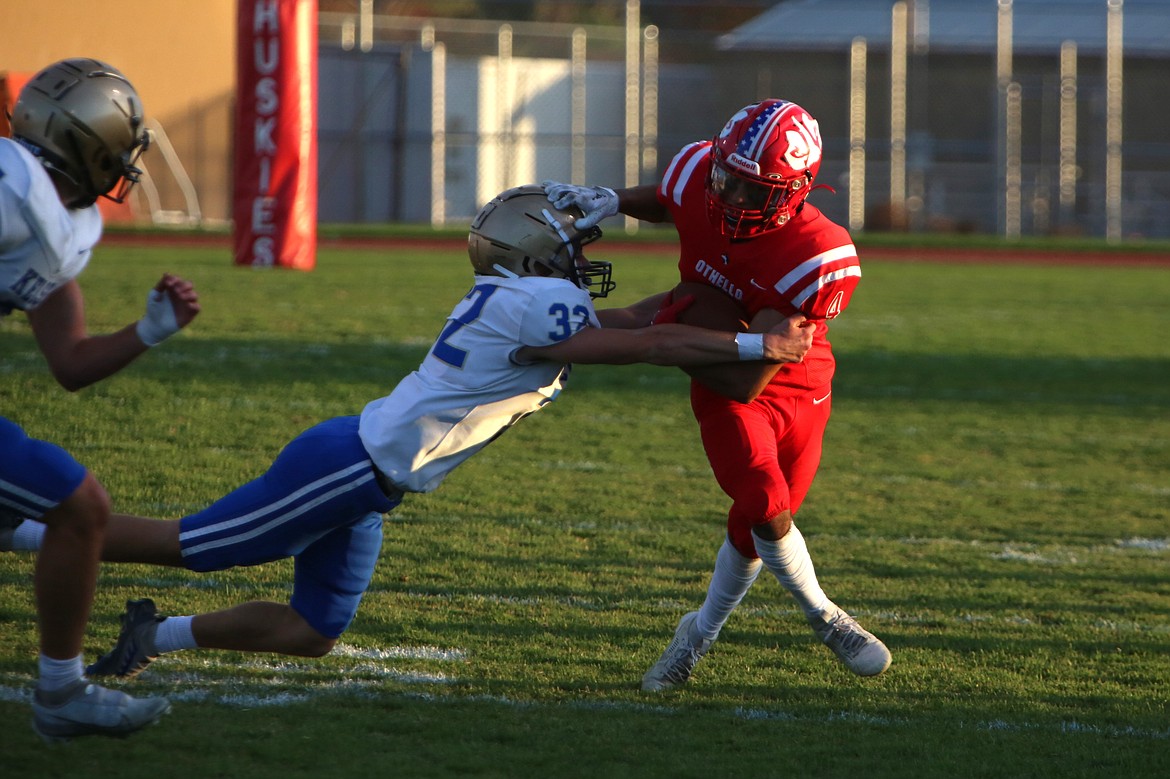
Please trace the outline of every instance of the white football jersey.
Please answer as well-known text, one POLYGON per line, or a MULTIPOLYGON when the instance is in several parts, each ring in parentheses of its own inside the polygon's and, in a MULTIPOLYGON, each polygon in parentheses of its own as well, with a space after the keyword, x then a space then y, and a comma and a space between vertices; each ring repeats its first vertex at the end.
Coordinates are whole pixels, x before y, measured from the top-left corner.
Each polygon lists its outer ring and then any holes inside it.
POLYGON ((457 466, 489 443, 515 422, 553 400, 564 385, 570 366, 546 361, 521 364, 513 356, 521 346, 544 346, 565 340, 586 326, 600 327, 589 294, 566 279, 534 277, 506 278, 477 275, 472 290, 454 309, 434 345, 419 368, 403 379, 389 396, 368 403, 361 415, 359 434, 374 463, 400 489, 410 492, 431 492, 457 466))
POLYGON ((48 174, 38 160, 26 149, 12 139, 0 138, 0 317, 16 309, 28 310, 36 308, 51 292, 81 273, 101 235, 102 218, 96 205, 81 209, 67 209, 62 203, 48 174))

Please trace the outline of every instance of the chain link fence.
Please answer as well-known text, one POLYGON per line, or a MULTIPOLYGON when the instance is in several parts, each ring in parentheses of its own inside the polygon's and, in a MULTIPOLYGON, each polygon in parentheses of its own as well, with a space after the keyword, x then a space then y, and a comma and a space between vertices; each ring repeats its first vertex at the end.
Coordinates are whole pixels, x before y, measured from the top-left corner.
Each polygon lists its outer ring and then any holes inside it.
POLYGON ((1101 57, 1081 56, 1071 125, 1066 120, 1068 85, 1059 56, 1020 56, 1007 99, 997 82, 993 55, 939 52, 912 61, 906 135, 895 143, 891 122, 891 56, 880 48, 861 55, 868 81, 860 90, 853 82, 860 61, 848 51, 746 53, 718 51, 712 42, 661 40, 652 26, 630 34, 623 28, 320 14, 319 205, 321 222, 410 222, 465 225, 482 203, 507 187, 549 179, 616 186, 655 182, 674 153, 686 143, 710 137, 740 106, 765 97, 793 98, 819 118, 827 150, 819 179, 840 193, 816 192, 815 203, 833 219, 852 228, 1029 235, 1074 234, 1104 236, 1120 229, 1123 237, 1170 238, 1170 148, 1159 121, 1136 108, 1157 101, 1166 59, 1147 55, 1126 59, 1124 156, 1124 176, 1107 167, 1108 74, 1101 57), (1020 113, 1015 132, 1003 135, 1005 106, 1020 113), (865 118, 864 132, 854 138, 857 117, 865 118), (1069 126, 1076 134, 1069 152, 1069 126))

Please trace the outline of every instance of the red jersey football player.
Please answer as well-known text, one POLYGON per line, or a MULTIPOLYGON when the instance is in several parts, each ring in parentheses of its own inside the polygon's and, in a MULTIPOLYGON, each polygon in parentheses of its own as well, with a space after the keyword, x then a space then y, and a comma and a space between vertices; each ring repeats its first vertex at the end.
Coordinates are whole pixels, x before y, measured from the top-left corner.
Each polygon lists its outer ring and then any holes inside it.
MULTIPOLYGON (((588 214, 582 225, 621 213, 649 222, 673 221, 680 239, 680 281, 699 282, 720 290, 742 306, 754 332, 799 311, 816 327, 813 346, 801 363, 754 367, 745 363, 692 370, 691 402, 706 453, 718 483, 731 499, 726 540, 718 552, 707 596, 699 611, 683 615, 670 645, 641 681, 644 691, 666 690, 685 683, 763 567, 768 568, 797 601, 816 634, 852 672, 865 677, 882 673, 892 661, 886 646, 828 598, 818 583, 807 547, 793 519, 812 484, 821 456, 823 435, 831 410, 831 382, 835 368, 826 323, 844 311, 862 274, 850 234, 806 201, 821 162, 822 146, 817 120, 796 104, 774 98, 743 107, 712 140, 689 144, 675 155, 659 184, 618 190, 544 182, 546 194, 558 208, 576 204, 588 214)), ((696 325, 702 318, 701 302, 678 317, 696 325)))

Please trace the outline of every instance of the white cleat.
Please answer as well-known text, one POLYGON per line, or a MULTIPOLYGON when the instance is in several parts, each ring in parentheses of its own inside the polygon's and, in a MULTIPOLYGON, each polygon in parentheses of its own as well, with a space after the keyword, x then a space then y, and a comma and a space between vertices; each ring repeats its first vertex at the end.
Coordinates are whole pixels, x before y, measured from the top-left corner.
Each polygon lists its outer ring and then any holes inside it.
POLYGON ((891 654, 882 641, 860 626, 856 619, 830 602, 828 609, 819 617, 809 619, 809 623, 817 635, 851 671, 860 676, 876 676, 885 671, 891 663, 891 654))
POLYGON ((81 679, 75 685, 58 693, 46 693, 38 689, 33 696, 33 728, 46 742, 67 741, 76 736, 95 735, 123 737, 155 722, 171 709, 169 702, 162 697, 135 698, 124 693, 106 688, 81 679))
POLYGON ((663 691, 682 685, 689 679, 692 669, 711 647, 713 640, 692 638, 691 629, 698 615, 697 611, 686 614, 682 617, 672 640, 657 662, 643 677, 641 689, 645 691, 663 691))

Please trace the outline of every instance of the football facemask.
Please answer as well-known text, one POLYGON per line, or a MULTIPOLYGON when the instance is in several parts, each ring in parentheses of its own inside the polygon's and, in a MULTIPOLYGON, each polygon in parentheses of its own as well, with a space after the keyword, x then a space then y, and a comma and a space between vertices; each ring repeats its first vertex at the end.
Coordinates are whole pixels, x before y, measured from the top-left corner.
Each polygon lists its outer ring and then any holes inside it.
POLYGON ((712 142, 712 154, 707 187, 707 198, 710 217, 724 235, 734 238, 750 238, 781 227, 800 210, 819 168, 822 150, 819 127, 816 121, 797 105, 782 100, 769 100, 743 108, 732 117, 712 142))

